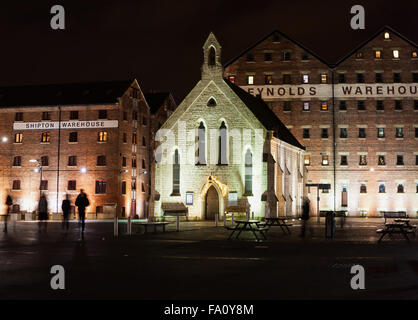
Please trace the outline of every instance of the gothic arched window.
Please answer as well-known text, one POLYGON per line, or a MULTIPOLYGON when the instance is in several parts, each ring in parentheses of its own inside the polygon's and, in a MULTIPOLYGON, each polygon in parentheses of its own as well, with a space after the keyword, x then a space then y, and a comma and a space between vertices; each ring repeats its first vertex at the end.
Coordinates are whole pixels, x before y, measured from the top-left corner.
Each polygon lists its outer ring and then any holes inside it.
POLYGON ((227 129, 224 121, 222 121, 222 123, 219 129, 219 150, 218 154, 219 154, 218 160, 218 164, 223 165, 224 165, 228 164, 227 153, 227 129))
POLYGON ((200 124, 198 130, 198 135, 197 140, 198 138, 197 153, 197 164, 201 165, 205 165, 206 163, 206 157, 205 152, 206 146, 205 141, 206 143, 206 130, 205 126, 203 122, 200 122, 200 124))
POLYGON ((245 155, 245 195, 252 195, 252 180, 253 176, 252 169, 253 164, 252 163, 252 155, 250 150, 247 150, 247 151, 245 155))
POLYGON ((215 66, 216 64, 216 53, 214 47, 212 47, 209 49, 208 64, 210 66, 215 66))
POLYGON ((177 195, 180 194, 180 169, 179 154, 178 150, 175 150, 173 160, 173 184, 172 193, 173 195, 177 195))

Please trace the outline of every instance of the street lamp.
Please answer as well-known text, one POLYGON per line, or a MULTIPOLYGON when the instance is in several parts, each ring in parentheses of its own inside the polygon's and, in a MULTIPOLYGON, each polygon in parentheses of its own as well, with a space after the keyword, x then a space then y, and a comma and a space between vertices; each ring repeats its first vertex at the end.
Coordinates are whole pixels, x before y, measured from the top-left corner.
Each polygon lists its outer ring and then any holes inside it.
POLYGON ((6 143, 8 141, 8 137, 7 136, 3 136, 1 140, 3 142, 1 143, 6 143))

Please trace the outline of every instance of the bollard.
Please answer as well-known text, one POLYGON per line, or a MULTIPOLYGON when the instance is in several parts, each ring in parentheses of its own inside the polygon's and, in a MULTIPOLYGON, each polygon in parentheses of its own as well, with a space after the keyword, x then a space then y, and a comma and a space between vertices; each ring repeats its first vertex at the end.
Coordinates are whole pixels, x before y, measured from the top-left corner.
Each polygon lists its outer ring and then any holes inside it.
POLYGON ((246 220, 248 221, 250 217, 250 214, 248 210, 246 213, 246 220))
POLYGON ((252 220, 254 220, 254 212, 252 212, 252 220))
POLYGON ((231 216, 232 226, 234 223, 234 213, 233 212, 231 216))
POLYGON ((131 216, 129 216, 128 219, 127 231, 128 235, 131 235, 131 216))
POLYGON ((218 227, 219 213, 216 213, 215 216, 215 221, 216 227, 218 227))
POLYGON ((177 232, 180 231, 180 216, 177 216, 176 218, 176 222, 177 232))
POLYGON ((115 216, 114 221, 114 236, 117 237, 118 237, 118 218, 119 217, 115 216))
POLYGON ((228 226, 227 225, 227 222, 226 211, 223 216, 224 222, 224 227, 228 226))

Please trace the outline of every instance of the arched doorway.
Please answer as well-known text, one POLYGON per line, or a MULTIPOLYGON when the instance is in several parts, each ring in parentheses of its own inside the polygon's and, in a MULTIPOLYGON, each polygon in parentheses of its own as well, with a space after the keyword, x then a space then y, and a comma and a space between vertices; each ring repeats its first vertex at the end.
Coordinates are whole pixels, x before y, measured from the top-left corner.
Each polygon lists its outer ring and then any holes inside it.
POLYGON ((215 216, 219 213, 219 198, 218 193, 214 186, 212 185, 211 185, 208 190, 206 194, 205 205, 205 219, 208 220, 215 220, 215 216))

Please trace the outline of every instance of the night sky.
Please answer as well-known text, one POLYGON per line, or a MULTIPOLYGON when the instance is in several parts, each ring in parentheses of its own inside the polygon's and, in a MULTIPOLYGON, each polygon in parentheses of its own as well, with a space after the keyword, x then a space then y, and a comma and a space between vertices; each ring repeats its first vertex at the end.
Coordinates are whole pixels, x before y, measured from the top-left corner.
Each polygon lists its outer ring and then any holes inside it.
POLYGON ((418 1, 385 1, 381 0, 359 1, 326 0, 318 1, 281 1, 277 0, 263 1, 226 0, 200 1, 138 1, 130 0, 108 1, 85 0, 55 1, 16 1, 2 0, 0 4, 1 60, 0 82, 1 86, 32 84, 91 81, 122 80, 136 77, 144 91, 150 90, 171 91, 179 104, 200 78, 200 68, 202 60, 202 46, 209 32, 213 31, 223 47, 223 63, 234 57, 274 29, 278 29, 306 46, 331 63, 335 62, 373 34, 384 25, 388 25, 416 43, 418 42, 418 1), (357 4, 364 5, 366 12, 366 29, 358 31, 350 29, 350 7, 357 4), (53 31, 50 27, 50 8, 56 4, 63 5, 66 11, 66 30, 53 31))

